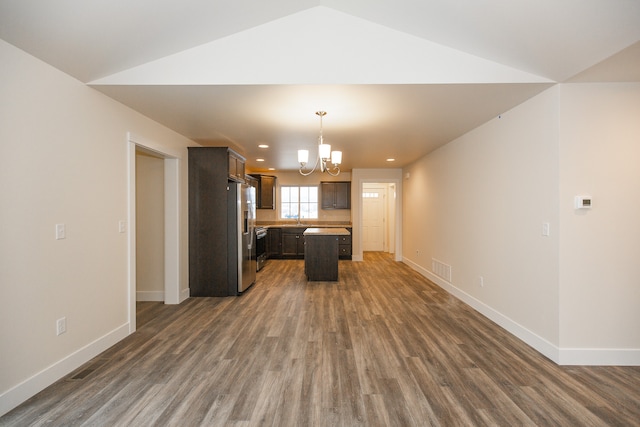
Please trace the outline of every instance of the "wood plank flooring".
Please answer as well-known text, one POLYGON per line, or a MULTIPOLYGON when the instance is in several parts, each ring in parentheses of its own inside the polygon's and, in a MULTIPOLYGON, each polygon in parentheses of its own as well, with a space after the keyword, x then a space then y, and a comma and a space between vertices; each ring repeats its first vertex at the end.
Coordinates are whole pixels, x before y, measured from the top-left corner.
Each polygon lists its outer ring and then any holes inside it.
POLYGON ((508 426, 633 426, 640 421, 640 367, 559 367, 406 266, 381 253, 366 253, 364 262, 340 261, 340 282, 305 282, 301 260, 271 260, 259 274, 257 283, 241 297, 213 298, 192 298, 177 307, 154 303, 138 303, 138 331, 0 419, 0 425, 35 426, 150 426, 508 426))

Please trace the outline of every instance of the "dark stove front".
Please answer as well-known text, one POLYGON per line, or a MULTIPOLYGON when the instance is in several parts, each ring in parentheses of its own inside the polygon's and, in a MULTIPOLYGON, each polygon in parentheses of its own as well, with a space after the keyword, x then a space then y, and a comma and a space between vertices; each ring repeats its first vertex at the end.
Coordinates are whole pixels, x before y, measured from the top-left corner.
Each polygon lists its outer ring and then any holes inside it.
POLYGON ((257 267, 257 271, 259 271, 263 268, 266 263, 267 259, 266 248, 266 243, 267 229, 262 227, 256 227, 256 251, 257 267))

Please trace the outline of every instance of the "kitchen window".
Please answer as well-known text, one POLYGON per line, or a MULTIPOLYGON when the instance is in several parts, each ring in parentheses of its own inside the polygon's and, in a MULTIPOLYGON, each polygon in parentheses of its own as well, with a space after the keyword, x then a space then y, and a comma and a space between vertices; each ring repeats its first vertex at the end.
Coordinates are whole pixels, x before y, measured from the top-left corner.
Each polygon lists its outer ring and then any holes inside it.
POLYGON ((286 219, 318 219, 318 186, 281 186, 281 218, 286 219))

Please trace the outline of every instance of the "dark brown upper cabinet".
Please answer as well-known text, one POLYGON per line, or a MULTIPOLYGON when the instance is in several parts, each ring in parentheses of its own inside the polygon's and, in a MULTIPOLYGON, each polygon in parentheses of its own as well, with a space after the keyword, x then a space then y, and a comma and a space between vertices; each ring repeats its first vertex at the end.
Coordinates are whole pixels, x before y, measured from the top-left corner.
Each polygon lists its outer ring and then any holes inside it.
POLYGON ((257 209, 270 209, 274 210, 276 207, 276 189, 277 177, 268 175, 252 174, 253 177, 258 180, 257 193, 257 209))
POLYGON ((351 197, 351 182, 347 181, 334 181, 332 182, 321 182, 321 208, 326 210, 331 209, 350 209, 351 197))
POLYGON ((245 183, 245 159, 237 153, 230 149, 228 149, 228 179, 235 181, 245 183))

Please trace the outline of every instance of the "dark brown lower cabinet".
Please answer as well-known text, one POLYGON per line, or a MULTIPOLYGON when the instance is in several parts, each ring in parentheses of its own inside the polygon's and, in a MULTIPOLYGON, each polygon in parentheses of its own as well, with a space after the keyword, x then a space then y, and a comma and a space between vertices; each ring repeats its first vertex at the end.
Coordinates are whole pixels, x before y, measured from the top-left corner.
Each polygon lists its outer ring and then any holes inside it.
POLYGON ((266 245, 267 257, 273 259, 282 257, 282 236, 280 228, 269 228, 267 231, 267 238, 266 245))
POLYGON ((339 236, 333 235, 307 235, 305 238, 305 250, 304 254, 305 264, 305 273, 309 281, 338 281, 339 236))
MULTIPOLYGON (((266 247, 268 259, 279 259, 283 258, 290 259, 304 259, 304 248, 305 237, 303 233, 307 228, 289 227, 282 228, 270 226, 268 229, 266 247)), ((352 240, 351 235, 339 235, 339 259, 348 260, 352 260, 352 240)), ((351 234, 352 228, 347 226, 347 229, 351 234)))
MULTIPOLYGON (((351 235, 339 235, 339 259, 352 260, 352 239, 351 235)), ((347 228, 350 234, 352 232, 352 228, 347 228)))
POLYGON ((301 258, 305 256, 304 247, 305 237, 303 234, 306 228, 299 228, 283 228, 281 233, 282 239, 282 258, 301 258))

